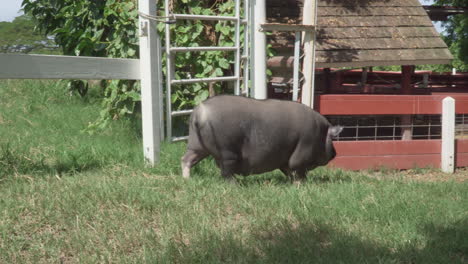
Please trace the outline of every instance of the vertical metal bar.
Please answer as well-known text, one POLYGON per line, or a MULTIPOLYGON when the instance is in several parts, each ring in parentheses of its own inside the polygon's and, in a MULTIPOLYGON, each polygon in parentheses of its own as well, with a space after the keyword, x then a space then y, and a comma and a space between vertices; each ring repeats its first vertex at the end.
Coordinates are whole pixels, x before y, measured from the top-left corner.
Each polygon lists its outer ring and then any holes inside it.
POLYGON ((432 120, 433 122, 432 118, 429 118, 428 133, 428 139, 431 139, 432 135, 431 131, 432 129, 431 130, 432 126, 432 120))
POLYGON ((255 60, 253 59, 255 56, 255 47, 256 45, 254 35, 255 30, 254 11, 254 2, 257 0, 249 0, 249 21, 250 43, 250 48, 249 46, 250 53, 250 57, 249 55, 250 61, 250 96, 254 98, 255 98, 255 85, 254 81, 256 77, 255 66, 255 60))
POLYGON ((160 130, 160 142, 164 141, 165 137, 164 120, 164 108, 163 97, 164 99, 163 90, 163 79, 162 66, 161 64, 163 56, 162 55, 162 49, 161 40, 159 36, 157 41, 158 49, 157 47, 158 59, 159 57, 158 62, 159 67, 158 74, 158 82, 159 96, 159 100, 160 130))
POLYGON ((355 140, 358 141, 359 139, 359 118, 357 118, 356 121, 356 136, 355 140))
POLYGON ((375 129, 374 134, 375 132, 374 136, 374 140, 377 140, 378 128, 378 122, 376 116, 375 118, 375 129))
POLYGON ((294 54, 294 58, 293 79, 293 93, 292 100, 297 102, 298 98, 299 86, 299 73, 300 53, 301 32, 297 31, 299 32, 295 32, 295 39, 294 54))
MULTIPOLYGON (((170 141, 172 137, 172 99, 171 101, 172 95, 171 83, 172 81, 172 63, 170 33, 170 24, 166 23, 165 30, 165 36, 166 68, 166 124, 166 131, 167 129, 166 136, 169 141, 170 141)), ((165 0, 165 10, 166 22, 168 22, 170 21, 169 14, 170 13, 169 6, 169 0, 165 0)))
POLYGON ((249 0, 244 0, 244 16, 246 20, 247 23, 244 24, 244 54, 245 58, 244 63, 244 75, 243 73, 244 88, 246 97, 249 97, 249 75, 250 61, 249 57, 250 27, 250 7, 249 0))
POLYGON ((462 114, 462 136, 465 137, 468 131, 465 130, 467 130, 465 120, 465 114, 462 114))
POLYGON ((234 75, 238 78, 235 83, 235 95, 240 95, 240 65, 241 65, 240 61, 241 57, 240 36, 240 27, 241 23, 240 10, 240 4, 242 0, 235 0, 235 15, 236 19, 235 32, 235 45, 237 48, 235 54, 235 73, 234 75))

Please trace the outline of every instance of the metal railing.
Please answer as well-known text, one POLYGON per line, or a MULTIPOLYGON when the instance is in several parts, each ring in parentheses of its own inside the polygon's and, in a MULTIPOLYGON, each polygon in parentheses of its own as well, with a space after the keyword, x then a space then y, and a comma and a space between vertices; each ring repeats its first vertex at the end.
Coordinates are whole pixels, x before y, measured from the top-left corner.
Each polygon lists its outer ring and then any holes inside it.
POLYGON ((169 7, 169 0, 165 0, 166 25, 165 30, 165 52, 167 56, 166 91, 166 137, 170 142, 185 140, 187 136, 177 137, 173 136, 173 117, 190 115, 193 111, 192 109, 173 111, 172 100, 172 86, 197 83, 226 82, 235 82, 234 91, 236 95, 241 95, 240 85, 242 79, 244 82, 244 94, 248 95, 248 62, 248 29, 244 30, 245 36, 244 47, 241 46, 240 39, 241 24, 248 25, 249 18, 248 16, 249 0, 235 0, 235 16, 217 16, 203 15, 181 14, 171 14, 169 7), (234 46, 222 47, 215 46, 207 47, 172 47, 171 43, 170 20, 192 20, 215 21, 231 21, 235 23, 235 27, 234 46), (204 51, 222 51, 235 52, 234 59, 234 76, 181 79, 174 79, 174 54, 180 52, 202 52, 204 51), (245 18, 242 20, 240 10, 242 1, 244 2, 244 10, 245 18), (244 70, 243 78, 240 74, 242 65, 244 70), (241 55, 242 49, 244 53, 241 55))

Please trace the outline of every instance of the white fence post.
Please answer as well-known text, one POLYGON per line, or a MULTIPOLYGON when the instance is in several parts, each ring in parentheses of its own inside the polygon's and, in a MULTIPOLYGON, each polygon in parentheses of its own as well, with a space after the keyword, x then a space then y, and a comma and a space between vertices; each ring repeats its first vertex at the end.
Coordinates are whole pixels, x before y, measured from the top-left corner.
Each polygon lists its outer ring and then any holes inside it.
POLYGON ((251 0, 251 9, 253 13, 251 21, 252 29, 252 35, 251 52, 253 59, 251 60, 252 64, 251 66, 252 74, 252 83, 253 91, 252 96, 256 99, 267 99, 267 90, 266 67, 266 37, 265 33, 260 31, 261 27, 266 21, 266 0, 251 0))
MULTIPOLYGON (((160 48, 160 41, 156 26, 156 22, 140 16, 139 22, 140 42, 140 65, 142 118, 143 140, 144 156, 147 163, 152 166, 159 161, 159 156, 161 135, 160 134, 161 116, 159 111, 161 111, 160 98, 159 99, 161 86, 159 87, 160 81, 158 80, 160 68, 160 54, 158 51, 160 48)), ((139 0, 139 11, 144 14, 152 16, 156 16, 156 2, 148 0, 139 0)))
POLYGON ((441 168, 443 172, 448 173, 453 173, 455 169, 455 100, 451 97, 446 97, 442 102, 442 137, 441 168))

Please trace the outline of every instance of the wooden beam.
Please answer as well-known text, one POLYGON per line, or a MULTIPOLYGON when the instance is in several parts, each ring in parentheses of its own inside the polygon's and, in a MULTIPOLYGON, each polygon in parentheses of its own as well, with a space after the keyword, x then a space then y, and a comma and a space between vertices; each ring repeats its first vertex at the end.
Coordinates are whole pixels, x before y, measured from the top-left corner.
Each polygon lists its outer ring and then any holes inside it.
POLYGON ((440 158, 441 140, 415 140, 411 141, 343 141, 333 142, 338 156, 331 162, 329 166, 338 168, 354 170, 390 168, 399 169, 409 169, 417 167, 430 167, 439 168, 440 164, 440 158))
POLYGON ((419 16, 408 16, 403 15, 399 16, 389 16, 384 19, 380 16, 346 16, 324 17, 318 17, 317 25, 323 25, 329 28, 356 27, 367 27, 371 26, 376 27, 401 27, 418 26, 429 27, 433 26, 431 21, 427 15, 419 16))
POLYGON ((140 80, 140 63, 138 59, 99 58, 95 57, 62 56, 40 55, 5 54, 0 54, 0 79, 90 79, 94 80, 105 79, 117 79, 140 80))
MULTIPOLYGON (((441 114, 442 101, 447 95, 335 95, 330 94, 328 95, 322 95, 318 96, 318 106, 317 110, 324 115, 405 115, 428 114, 441 114)), ((468 95, 452 95, 456 102, 456 113, 460 114, 464 113, 468 113, 468 95)))
MULTIPOLYGON (((413 72, 414 72, 414 67, 410 65, 405 65, 401 67, 402 69, 401 90, 401 94, 409 95, 412 94, 411 80, 413 72)), ((411 140, 412 138, 412 126, 411 128, 412 120, 412 116, 410 115, 405 115, 401 117, 401 123, 402 127, 401 130, 402 140, 411 140)))
POLYGON ((452 61, 449 59, 433 59, 424 60, 426 59, 406 60, 387 60, 379 59, 378 57, 373 60, 364 60, 358 61, 354 59, 350 59, 350 61, 330 61, 334 59, 330 59, 329 63, 325 57, 320 58, 319 56, 322 51, 317 51, 317 58, 316 67, 321 68, 329 68, 352 67, 354 68, 363 67, 388 66, 414 64, 412 65, 438 64, 448 64, 452 61))
POLYGON ((329 67, 329 64, 345 66, 354 65, 368 66, 403 65, 416 65, 422 63, 438 63, 449 62, 453 57, 446 48, 437 48, 433 49, 394 49, 372 50, 360 50, 344 49, 346 50, 317 51, 317 65, 326 65, 323 67, 329 67))
MULTIPOLYGON (((441 140, 414 140, 410 141, 337 141, 333 143, 337 152, 337 157, 328 165, 331 167, 353 170, 389 168, 400 169, 409 169, 417 167, 428 167, 439 168, 441 156, 440 152, 442 144, 441 140)), ((468 166, 468 139, 466 140, 457 140, 456 145, 456 167, 463 167, 468 166)))
POLYGON ((350 9, 355 9, 360 6, 365 7, 387 7, 391 6, 402 7, 421 7, 420 1, 416 0, 403 0, 381 1, 366 1, 346 0, 341 0, 337 1, 319 1, 319 8, 324 7, 334 7, 332 6, 341 7, 346 7, 350 9))

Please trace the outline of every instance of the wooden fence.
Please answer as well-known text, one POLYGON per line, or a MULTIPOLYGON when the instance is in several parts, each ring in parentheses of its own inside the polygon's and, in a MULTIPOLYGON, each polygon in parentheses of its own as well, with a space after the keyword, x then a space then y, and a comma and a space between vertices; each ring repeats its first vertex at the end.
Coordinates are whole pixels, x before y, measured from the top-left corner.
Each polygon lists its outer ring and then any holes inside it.
POLYGON ((354 170, 365 169, 392 168, 399 169, 408 169, 418 167, 442 168, 447 172, 451 172, 456 167, 468 166, 468 139, 455 139, 455 114, 468 114, 468 95, 454 95, 450 97, 439 95, 321 95, 318 99, 318 111, 326 116, 342 115, 442 115, 442 139, 436 140, 401 140, 351 141, 341 141, 333 142, 337 151, 337 156, 330 166, 354 170))

